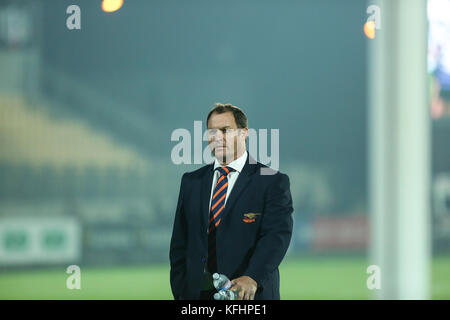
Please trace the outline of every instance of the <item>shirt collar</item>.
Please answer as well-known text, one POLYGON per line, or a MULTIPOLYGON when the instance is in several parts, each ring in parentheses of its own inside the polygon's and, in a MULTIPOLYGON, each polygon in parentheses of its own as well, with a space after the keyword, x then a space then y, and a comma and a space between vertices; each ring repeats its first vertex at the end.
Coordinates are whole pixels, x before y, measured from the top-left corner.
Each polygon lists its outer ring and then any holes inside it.
MULTIPOLYGON (((247 158, 247 151, 245 151, 241 156, 227 165, 227 166, 232 168, 238 172, 240 173, 242 170, 246 162, 247 158)), ((219 160, 215 159, 214 164, 214 170, 219 167, 223 167, 222 166, 218 161, 219 160)))

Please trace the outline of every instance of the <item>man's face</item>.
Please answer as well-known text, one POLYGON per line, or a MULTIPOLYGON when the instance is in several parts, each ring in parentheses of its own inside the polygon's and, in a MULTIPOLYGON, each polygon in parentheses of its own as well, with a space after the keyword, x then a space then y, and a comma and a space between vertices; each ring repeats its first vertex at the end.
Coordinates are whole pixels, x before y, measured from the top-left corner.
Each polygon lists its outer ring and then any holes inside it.
POLYGON ((232 112, 219 113, 213 113, 210 117, 208 123, 208 142, 212 153, 217 159, 217 160, 223 164, 227 164, 231 162, 241 155, 245 150, 245 140, 248 134, 248 128, 240 128, 238 129, 232 112))

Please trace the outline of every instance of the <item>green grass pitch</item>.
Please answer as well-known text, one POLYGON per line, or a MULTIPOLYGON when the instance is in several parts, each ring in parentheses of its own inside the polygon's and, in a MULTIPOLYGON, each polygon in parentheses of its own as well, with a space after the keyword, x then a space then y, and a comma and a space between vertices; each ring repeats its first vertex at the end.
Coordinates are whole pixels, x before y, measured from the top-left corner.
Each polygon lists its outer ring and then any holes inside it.
MULTIPOLYGON (((56 269, 25 271, 8 271, 0 272, 0 299, 164 299, 172 299, 169 281, 169 269, 167 265, 149 265, 151 266, 98 268, 81 266, 81 290, 70 290, 66 288, 66 281, 69 275, 65 273, 65 268, 56 269)), ((372 299, 372 292, 366 288, 366 269, 368 264, 365 258, 286 258, 280 267, 280 281, 281 299, 372 299)), ((432 299, 450 299, 450 256, 433 258, 432 267, 432 299)))

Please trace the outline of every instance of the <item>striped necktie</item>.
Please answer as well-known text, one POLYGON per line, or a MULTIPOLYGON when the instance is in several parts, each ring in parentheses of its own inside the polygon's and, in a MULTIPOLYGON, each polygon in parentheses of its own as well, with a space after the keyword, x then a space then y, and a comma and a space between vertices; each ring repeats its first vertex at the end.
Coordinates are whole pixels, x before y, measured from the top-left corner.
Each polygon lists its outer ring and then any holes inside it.
POLYGON ((221 221, 222 215, 224 209, 228 186, 228 180, 227 175, 232 171, 236 171, 230 167, 218 167, 217 169, 220 173, 220 174, 213 192, 211 203, 209 224, 208 231, 208 264, 207 264, 209 272, 213 273, 217 272, 216 243, 216 230, 219 225, 221 221))

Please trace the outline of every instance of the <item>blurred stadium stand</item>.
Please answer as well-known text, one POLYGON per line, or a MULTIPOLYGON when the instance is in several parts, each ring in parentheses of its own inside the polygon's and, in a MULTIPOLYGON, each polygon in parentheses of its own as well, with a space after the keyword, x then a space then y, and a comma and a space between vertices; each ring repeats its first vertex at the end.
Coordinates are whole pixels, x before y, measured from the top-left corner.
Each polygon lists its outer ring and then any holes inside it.
POLYGON ((171 169, 168 165, 157 161, 153 162, 129 148, 116 142, 109 135, 95 129, 86 122, 53 115, 49 106, 43 105, 28 105, 25 98, 18 95, 1 94, 0 99, 0 127, 1 133, 0 178, 0 218, 20 217, 45 218, 63 215, 75 216, 83 227, 83 262, 88 264, 92 261, 107 263, 113 260, 131 262, 138 260, 147 261, 166 259, 169 218, 165 213, 174 209, 171 199, 167 197, 170 186, 163 177, 174 173, 165 172, 164 168, 171 169), (158 229, 158 237, 153 230, 158 229), (129 257, 124 259, 123 254, 129 257))

